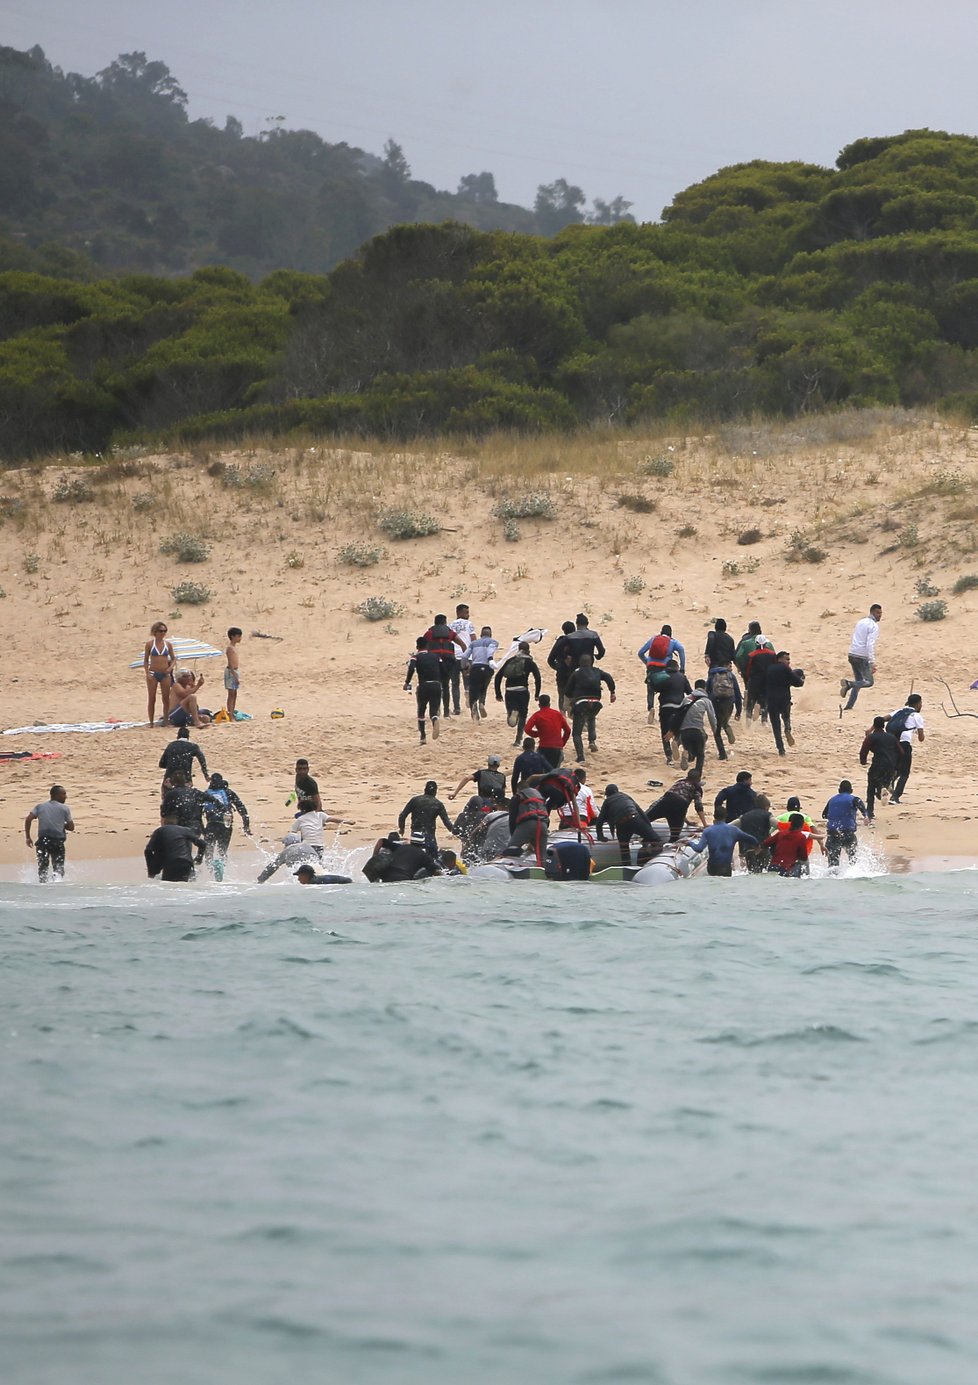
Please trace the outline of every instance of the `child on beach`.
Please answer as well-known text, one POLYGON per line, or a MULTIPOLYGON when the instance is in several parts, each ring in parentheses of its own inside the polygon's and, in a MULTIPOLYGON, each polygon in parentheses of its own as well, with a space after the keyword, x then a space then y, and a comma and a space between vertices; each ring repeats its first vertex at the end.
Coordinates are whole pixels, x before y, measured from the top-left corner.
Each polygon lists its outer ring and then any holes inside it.
POLYGON ((232 627, 227 630, 228 644, 225 651, 227 664, 224 674, 224 686, 227 693, 226 708, 229 717, 234 721, 237 693, 240 683, 238 646, 241 641, 243 633, 239 627, 232 627))

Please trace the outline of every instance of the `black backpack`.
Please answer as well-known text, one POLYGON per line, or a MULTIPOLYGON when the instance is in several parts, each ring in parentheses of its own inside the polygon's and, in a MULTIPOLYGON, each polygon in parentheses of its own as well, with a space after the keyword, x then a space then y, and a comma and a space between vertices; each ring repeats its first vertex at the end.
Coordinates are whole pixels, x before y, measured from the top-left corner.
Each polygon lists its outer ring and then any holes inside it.
POLYGON ((505 796, 506 778, 499 770, 487 768, 477 771, 476 785, 480 795, 488 798, 499 799, 505 796))
POLYGON ((894 713, 886 724, 885 731, 894 736, 898 741, 905 730, 908 719, 915 709, 909 706, 904 706, 894 713))

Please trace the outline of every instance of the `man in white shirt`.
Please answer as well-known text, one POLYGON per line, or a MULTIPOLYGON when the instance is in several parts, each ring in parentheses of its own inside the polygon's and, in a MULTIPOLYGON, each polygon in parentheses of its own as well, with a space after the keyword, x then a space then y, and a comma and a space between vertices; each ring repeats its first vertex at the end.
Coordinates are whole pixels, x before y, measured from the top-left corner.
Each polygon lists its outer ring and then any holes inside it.
POLYGON ((924 742, 924 720, 921 713, 922 699, 919 694, 911 694, 907 699, 905 707, 894 713, 887 729, 891 728, 894 718, 900 717, 902 721, 899 737, 900 759, 897 775, 890 799, 892 805, 900 802, 911 772, 913 755, 913 742, 915 737, 920 742, 924 742))
POLYGON ((848 657, 854 678, 840 680, 840 697, 848 699, 841 710, 850 710, 854 707, 860 690, 873 686, 876 669, 875 650, 879 634, 879 625, 882 615, 882 608, 878 603, 870 607, 869 615, 858 622, 853 631, 848 657))
POLYGON ((460 715, 460 681, 468 695, 469 683, 469 667, 464 657, 476 633, 475 627, 470 618, 469 606, 463 603, 456 606, 456 618, 449 623, 449 628, 457 634, 463 642, 464 646, 450 674, 452 705, 452 715, 460 715))

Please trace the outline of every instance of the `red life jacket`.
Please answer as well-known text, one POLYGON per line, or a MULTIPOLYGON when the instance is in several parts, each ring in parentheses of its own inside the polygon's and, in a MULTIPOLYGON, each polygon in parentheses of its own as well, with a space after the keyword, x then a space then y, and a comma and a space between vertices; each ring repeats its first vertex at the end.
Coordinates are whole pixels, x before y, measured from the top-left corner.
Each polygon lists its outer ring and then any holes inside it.
POLYGON ((451 629, 447 626, 432 626, 425 634, 428 641, 428 650, 438 655, 440 659, 455 658, 455 652, 458 647, 455 642, 451 629))
POLYGON ((521 823, 526 820, 549 819, 549 811, 542 796, 536 788, 528 788, 520 791, 519 802, 516 813, 516 824, 521 823))
POLYGON ((670 636, 660 634, 653 639, 646 656, 647 666, 665 666, 672 641, 670 636))

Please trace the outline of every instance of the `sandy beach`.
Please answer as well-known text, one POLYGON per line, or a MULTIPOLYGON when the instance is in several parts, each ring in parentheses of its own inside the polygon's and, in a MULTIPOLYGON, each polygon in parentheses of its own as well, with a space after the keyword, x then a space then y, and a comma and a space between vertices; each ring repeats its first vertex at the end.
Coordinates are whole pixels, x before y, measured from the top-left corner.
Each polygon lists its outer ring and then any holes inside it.
MULTIPOLYGON (((199 732, 209 767, 225 775, 251 811, 258 836, 271 840, 287 829, 293 760, 308 757, 326 806, 356 820, 343 841, 364 846, 392 827, 404 802, 433 776, 444 794, 494 752, 511 764, 513 734, 495 701, 486 722, 449 718, 438 741, 418 747, 413 698, 402 691, 406 659, 434 614, 467 600, 475 625, 489 624, 503 645, 530 625, 548 628, 540 663, 564 620, 584 609, 604 640, 619 699, 600 714, 599 750, 586 766, 594 789, 613 779, 645 802, 648 779, 670 780, 656 728, 646 725, 644 677, 635 651, 666 620, 686 647, 690 678, 703 673, 703 648, 713 617, 723 616, 737 639, 753 617, 808 676, 794 703, 796 747, 779 760, 768 727, 741 721, 729 764, 708 753, 705 776, 708 799, 744 767, 778 807, 794 792, 814 816, 845 776, 864 792, 857 750, 872 715, 901 706, 911 686, 923 696, 927 735, 902 804, 881 809, 874 832, 894 871, 920 859, 960 863, 976 855, 974 763, 978 721, 945 718, 946 678, 961 711, 978 712, 977 589, 953 595, 955 581, 977 571, 978 433, 959 425, 876 415, 733 430, 712 437, 499 441, 452 452, 410 453, 292 445, 277 449, 116 458, 106 468, 54 465, 5 473, 0 541, 2 727, 146 717, 144 676, 128 669, 158 617, 168 620, 170 633, 224 645, 229 624, 242 627, 240 706, 253 720, 199 732), (852 626, 877 599, 884 607, 876 685, 841 719, 838 697, 852 626), (518 520, 519 538, 509 542, 493 509, 499 499, 528 491, 550 495, 556 518, 518 520), (376 521, 390 506, 425 511, 441 521, 443 532, 402 542, 385 537, 376 521), (210 546, 205 563, 179 563, 159 549, 176 532, 197 535, 210 546), (338 556, 353 541, 387 550, 374 567, 352 567, 338 556), (374 624, 353 610, 369 596, 389 598, 402 611, 374 624), (206 584, 211 597, 202 605, 177 604, 170 591, 188 579, 206 584), (946 620, 920 621, 921 587, 948 603, 946 620), (75 498, 52 498, 63 478, 82 481, 75 498), (649 475, 648 460, 662 457, 669 475, 649 475)), ((55 781, 65 784, 78 827, 68 860, 137 858, 158 819, 159 757, 173 730, 143 727, 112 732, 2 736, 0 750, 58 754, 57 760, 0 761, 0 864, 9 879, 33 859, 24 847, 22 819, 55 781)), ((203 705, 221 705, 223 659, 201 660, 203 705)))

